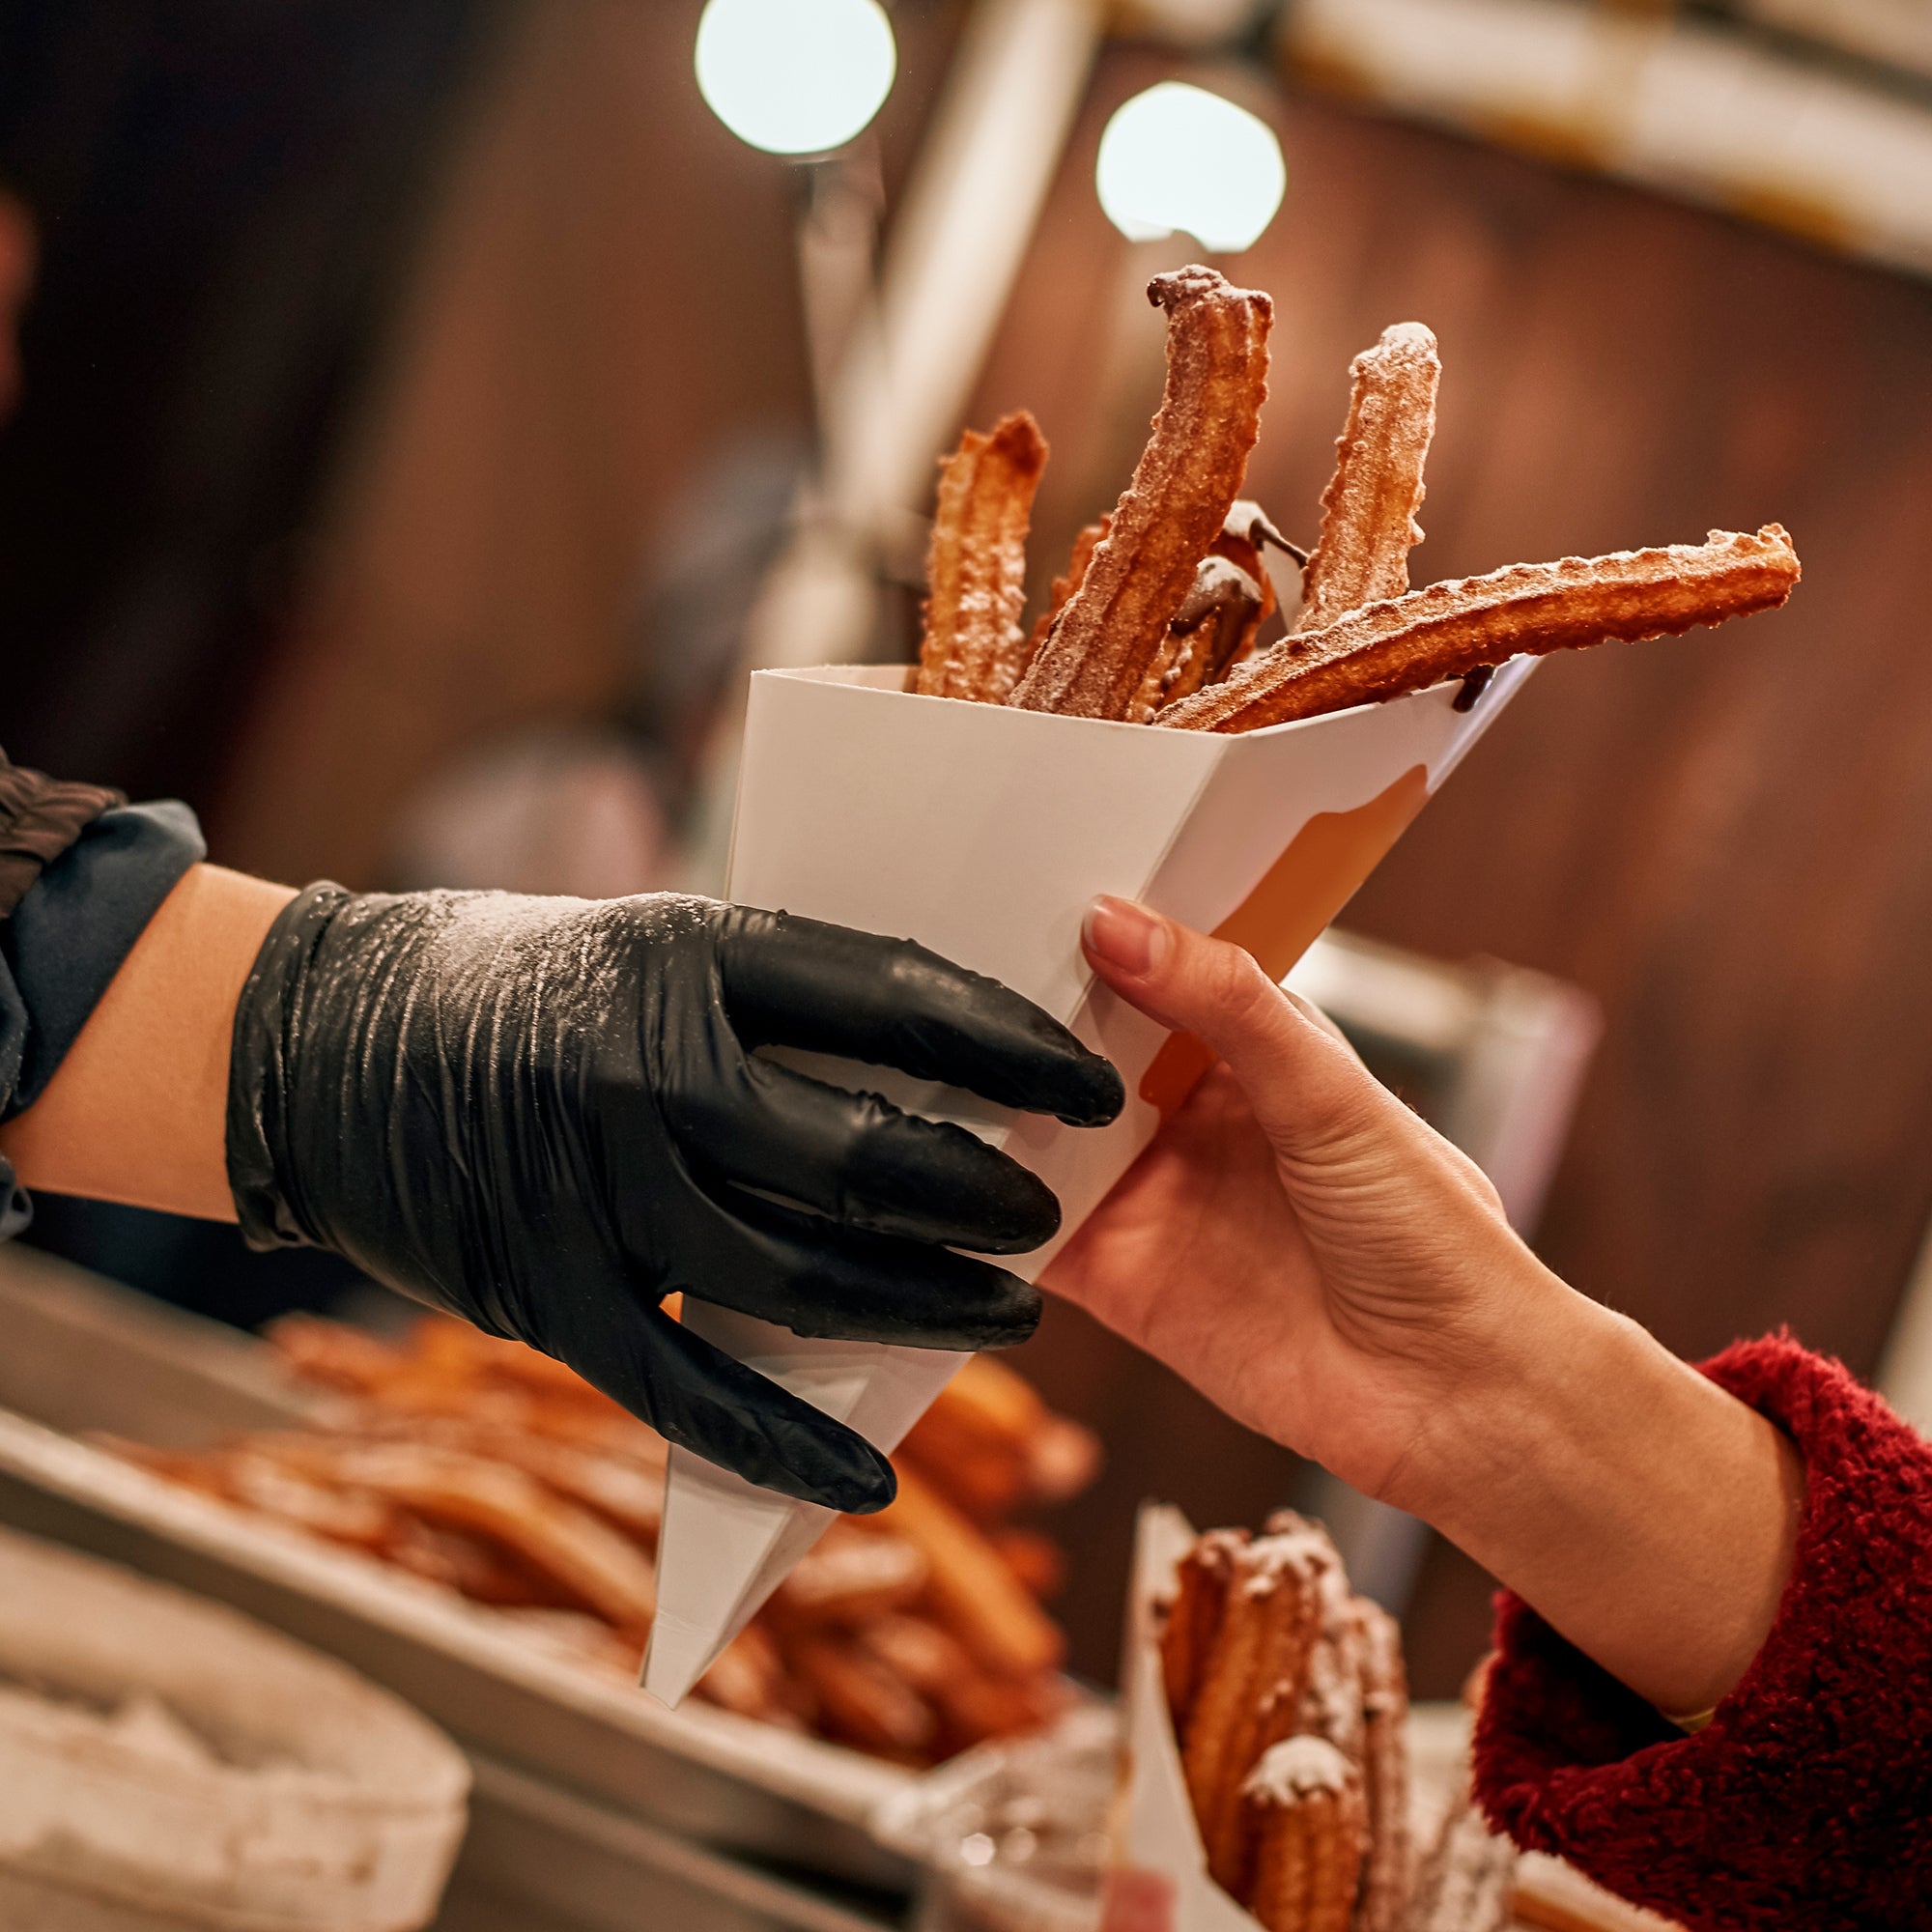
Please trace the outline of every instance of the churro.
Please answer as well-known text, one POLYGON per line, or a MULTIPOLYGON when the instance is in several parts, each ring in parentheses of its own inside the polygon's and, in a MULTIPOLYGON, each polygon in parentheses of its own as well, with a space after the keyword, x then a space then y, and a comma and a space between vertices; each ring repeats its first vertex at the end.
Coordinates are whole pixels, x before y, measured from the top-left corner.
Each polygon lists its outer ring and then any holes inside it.
POLYGON ((1376 603, 1321 630, 1292 637, 1236 669, 1222 683, 1159 712, 1158 726, 1234 732, 1307 718, 1416 691, 1516 656, 1670 635, 1780 605, 1800 579, 1800 564, 1785 530, 1772 524, 1753 534, 1713 531, 1704 545, 1665 547, 1538 565, 1516 564, 1482 577, 1445 582, 1396 599, 1376 603))
POLYGON ((1321 1575, 1333 1564, 1332 1547, 1319 1531, 1301 1530, 1270 1535, 1232 1549, 1224 1612, 1203 1668, 1181 1747, 1183 1772, 1213 1878, 1231 1892, 1238 1890, 1244 1870, 1245 1830, 1241 1805, 1241 1783, 1266 1747, 1295 1730, 1313 1649, 1321 1630, 1321 1575))
POLYGON ((1177 1565, 1175 1592, 1158 1630, 1162 1684, 1208 1875, 1271 1932, 1399 1932, 1411 1871, 1406 1686, 1398 1628, 1374 1603, 1351 1594, 1338 1551, 1321 1525, 1284 1510, 1269 1518, 1264 1536, 1218 1529, 1198 1537, 1177 1565))
MULTIPOLYGON (((518 1468, 634 1536, 655 1539, 661 1525, 664 1474, 662 1461, 653 1463, 534 1430, 471 1424, 457 1418, 439 1416, 414 1420, 402 1439, 448 1449, 518 1468)), ((397 1437, 394 1428, 376 1431, 385 1437, 397 1437)))
POLYGON ((1272 302, 1265 294, 1235 288, 1213 270, 1196 266, 1153 278, 1148 296, 1168 313, 1166 389, 1134 477, 1114 509, 1112 525, 1009 701, 1024 708, 1107 719, 1123 719, 1194 581, 1196 567, 1221 529, 1239 492, 1264 395, 1272 302))
POLYGON ((1248 571, 1221 554, 1209 554, 1197 568, 1194 583, 1169 628, 1167 640, 1150 667, 1125 716, 1127 722, 1147 724, 1163 704, 1179 700, 1220 676, 1251 640, 1264 609, 1263 587, 1248 571))
POLYGON ((831 1633, 801 1637, 785 1645, 786 1661, 810 1690, 825 1727, 836 1737, 887 1758, 906 1762, 921 1762, 933 1739, 938 1721, 930 1706, 876 1657, 848 1636, 831 1633))
POLYGON ((392 1532, 379 1551, 384 1562, 470 1600, 501 1609, 553 1608, 582 1601, 573 1594, 560 1591, 537 1571, 515 1560, 497 1540, 443 1524, 431 1523, 405 1510, 394 1514, 392 1532))
POLYGON ((1160 1637, 1164 1687, 1177 1736, 1186 1736, 1198 1690, 1225 1611, 1234 1552, 1247 1541, 1244 1531, 1216 1530, 1200 1537, 1178 1567, 1176 1596, 1166 1611, 1160 1637))
POLYGON ((1293 629, 1320 630, 1367 604, 1400 596, 1408 589, 1407 553, 1424 535, 1415 518, 1425 496, 1423 469, 1434 431, 1440 366, 1435 335, 1419 323, 1402 323, 1386 328, 1376 346, 1357 355, 1351 366, 1351 398, 1333 474, 1322 497, 1321 534, 1303 571, 1302 605, 1293 629))
POLYGON ((1324 1738, 1357 1765, 1363 1761, 1365 1731, 1365 1638, 1338 1561, 1320 1576, 1321 1621, 1319 1634, 1311 1649, 1294 1729, 1324 1738))
MULTIPOLYGON (((554 1655, 635 1678, 650 1610, 651 1560, 660 1530, 666 1449, 663 1439, 549 1357, 432 1316, 398 1343, 300 1316, 277 1324, 271 1336, 286 1364, 328 1391, 312 1428, 259 1434, 191 1452, 102 1439, 102 1445, 162 1476, 490 1605, 554 1655)), ((1038 1531, 1007 1524, 1009 1510, 1070 1496, 1095 1474, 1099 1448, 1089 1431, 1052 1412, 1026 1381, 996 1361, 977 1357, 962 1369, 899 1452, 904 1504, 895 1517, 838 1520, 696 1687, 697 1695, 731 1711, 921 1764, 1051 1721, 1072 1694, 1058 1670, 1062 1637, 1039 1605, 1063 1568, 1058 1548, 1038 1531)))
POLYGON ((954 453, 943 461, 927 563, 928 592, 916 690, 921 694, 995 702, 1004 700, 1021 672, 1026 640, 1019 625, 1025 594, 1025 544, 1035 494, 1048 452, 1034 417, 1023 410, 1004 417, 989 434, 967 430, 954 453))
POLYGON ((800 1560, 769 1602, 775 1621, 802 1625, 856 1624, 906 1608, 920 1597, 928 1579, 926 1557, 914 1546, 896 1535, 857 1533, 842 1523, 835 1523, 823 1539, 800 1560))
POLYGON ((475 1456, 416 1443, 384 1442, 342 1445, 310 1438, 285 1444, 291 1466, 400 1504, 433 1525, 481 1533, 499 1543, 568 1596, 622 1631, 647 1628, 656 1604, 653 1569, 635 1543, 519 1469, 475 1456))
POLYGON ((926 1596, 972 1656, 994 1674, 1017 1678, 1057 1668, 1064 1653, 1065 1637, 972 1522, 928 1483, 902 1468, 895 1501, 873 1516, 851 1520, 854 1528, 901 1538, 922 1551, 927 1565, 926 1596))
POLYGON ((1036 1599, 1046 1602, 1062 1593, 1066 1579, 1066 1556, 1060 1544, 1039 1530, 1009 1527, 991 1531, 988 1540, 1009 1571, 1036 1599))
POLYGON ((1408 1698, 1400 1634, 1396 1621, 1368 1599, 1353 1598, 1350 1610, 1357 1629, 1363 1690, 1362 1761, 1370 1840, 1355 1920, 1356 1932, 1398 1932, 1412 1874, 1407 1731, 1408 1698))
POLYGON ((1065 571, 1051 580, 1048 602, 1037 619, 1029 638, 1026 652, 1027 666, 1031 665, 1067 602, 1083 582, 1094 553, 1110 532, 1113 519, 1110 513, 1084 526, 1075 537, 1065 571))
POLYGON ((1348 1932, 1353 1914, 1369 1836, 1360 1770, 1327 1740, 1303 1734, 1275 1745, 1262 1757, 1241 1787, 1240 1796, 1251 1837, 1251 1877, 1245 1887, 1250 1911, 1267 1932, 1348 1932))
POLYGON ((989 1355, 969 1357, 937 1403, 914 1426, 901 1445, 901 1454, 923 1473, 948 1489, 953 1501, 981 1521, 1025 1505, 1062 1502, 1087 1488, 1097 1472, 1100 1455, 1097 1439, 1083 1426, 1052 1413, 1028 1383, 989 1355))
POLYGON ((706 1700, 738 1715, 795 1730, 804 1728, 804 1716, 810 1703, 794 1690, 786 1676, 785 1667, 770 1635, 755 1624, 741 1632, 715 1661, 701 1681, 706 1700))
POLYGON ((1350 404, 1312 554, 1288 542, 1251 500, 1238 497, 1265 390, 1271 300, 1197 266, 1155 278, 1148 294, 1168 312, 1167 387, 1133 479, 1107 520, 1084 529, 1029 639, 1020 642, 1016 614, 1025 520, 988 453, 995 439, 969 437, 948 465, 933 539, 930 618, 917 689, 1084 717, 1231 732, 1293 722, 1463 678, 1463 708, 1475 702, 1493 668, 1514 657, 1669 635, 1781 604, 1801 575, 1788 535, 1772 524, 1753 534, 1712 532, 1708 542, 1512 567, 1408 591, 1408 554, 1416 543, 1440 369, 1435 335, 1418 322, 1394 325, 1352 363, 1350 404), (1256 652, 1261 624, 1275 607, 1263 549, 1276 547, 1303 564, 1303 601, 1289 638, 1256 652), (998 597, 971 587, 998 582, 998 597))

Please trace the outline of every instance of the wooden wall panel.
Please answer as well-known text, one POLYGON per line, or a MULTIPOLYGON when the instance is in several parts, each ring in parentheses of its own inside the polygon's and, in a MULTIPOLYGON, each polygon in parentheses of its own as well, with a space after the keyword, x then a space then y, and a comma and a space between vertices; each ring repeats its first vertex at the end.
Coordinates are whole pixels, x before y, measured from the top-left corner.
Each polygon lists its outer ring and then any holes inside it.
MULTIPOLYGON (((1698 212, 1319 100, 1269 101, 1289 159, 1289 199, 1274 228, 1228 271, 1276 296, 1275 365, 1252 485, 1287 530, 1310 534, 1347 394, 1346 362, 1388 322, 1414 317, 1437 329, 1446 367, 1416 581, 1782 520, 1797 536, 1806 579, 1787 611, 1727 631, 1549 662, 1345 915, 1352 928, 1447 958, 1486 952, 1572 979, 1603 1001, 1608 1025, 1538 1243, 1557 1270, 1694 1356, 1777 1323, 1870 1371, 1932 1199, 1932 635, 1921 582, 1932 525, 1932 292, 1698 212)), ((976 420, 1024 400, 1037 412, 1066 480, 1041 503, 1048 551, 1119 487, 1159 385, 1159 318, 1136 308, 1133 285, 1187 248, 1127 249, 1093 205, 1091 158, 1106 110, 1160 70, 1123 54, 1105 68, 975 408, 976 420)), ((1082 1560, 1069 1611, 1090 1668, 1110 1657, 1129 1511, 1140 1493, 1178 1494, 1217 1520, 1251 1520, 1294 1479, 1289 1458, 1208 1418, 1174 1379, 1063 1310, 1029 1351, 1042 1383, 1108 1427, 1115 1463, 1099 1506, 1067 1519, 1082 1560)), ((1433 1558, 1410 1634, 1421 1687, 1450 1691, 1483 1642, 1485 1579, 1446 1550, 1433 1558)))
MULTIPOLYGON (((810 437, 811 417, 793 232, 808 182, 799 164, 748 149, 712 116, 696 91, 691 55, 702 0, 520 0, 452 164, 397 333, 327 511, 307 539, 300 604, 256 705, 210 827, 230 862, 297 880, 326 873, 361 886, 381 883, 398 801, 449 753, 532 719, 600 717, 617 704, 626 673, 626 629, 649 539, 692 473, 723 441, 750 431, 810 437)), ((898 23, 900 77, 874 128, 887 190, 901 179, 943 74, 957 22, 942 10, 920 9, 898 23)))

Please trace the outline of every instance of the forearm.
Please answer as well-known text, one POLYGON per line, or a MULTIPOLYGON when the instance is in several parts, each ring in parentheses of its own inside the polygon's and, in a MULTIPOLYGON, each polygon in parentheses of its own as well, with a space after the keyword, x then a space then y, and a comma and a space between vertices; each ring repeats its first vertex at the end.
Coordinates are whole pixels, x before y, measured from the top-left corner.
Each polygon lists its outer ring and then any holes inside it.
MULTIPOLYGON (((1561 1856, 1619 1894, 1690 1924, 1781 1932, 1786 1926, 1918 1926, 1932 1875, 1932 1746, 1922 1687, 1932 1682, 1932 1624, 1922 1608, 1932 1590, 1932 1447, 1838 1364, 1780 1336, 1737 1344, 1702 1366, 1698 1375, 1795 1443, 1805 1472, 1803 1520, 1774 1623, 1709 1726, 1675 1739, 1635 1695, 1587 1661, 1524 1601, 1505 1599, 1475 1743, 1474 1782, 1487 1814, 1523 1847, 1561 1856)), ((1719 1457, 1691 1479, 1723 1470, 1719 1457)))
POLYGON ((1735 1686, 1770 1632, 1790 1569, 1804 1495, 1804 1469, 1789 1438, 1755 1411, 1675 1358, 1638 1326, 1576 1293, 1526 1259, 1520 1299, 1493 1372, 1446 1407, 1394 1499, 1433 1522, 1604 1668, 1664 1712, 1683 1715, 1707 1711, 1735 1686))
POLYGON ((292 895, 291 890, 203 864, 184 875, 137 941, 39 1100, 0 1130, 0 1148, 28 1186, 210 1218, 235 1219, 226 1175, 224 1130, 230 1038, 236 1002, 268 928, 292 895))

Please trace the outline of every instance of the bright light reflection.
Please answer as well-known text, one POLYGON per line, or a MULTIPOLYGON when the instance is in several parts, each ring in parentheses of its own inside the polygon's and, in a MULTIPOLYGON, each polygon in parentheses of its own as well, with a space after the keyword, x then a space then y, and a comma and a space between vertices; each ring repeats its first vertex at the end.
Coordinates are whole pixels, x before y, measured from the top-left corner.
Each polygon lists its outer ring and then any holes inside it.
POLYGON ((877 0, 708 0, 698 26, 695 54, 697 82, 706 102, 730 130, 751 146, 778 154, 818 154, 839 147, 865 129, 894 84, 896 55, 892 27, 877 0))
POLYGON ((1184 82, 1165 81, 1127 100, 1112 116, 1099 144, 1095 185, 1104 213, 1125 237, 1135 242, 1158 240, 1179 231, 1194 236, 1209 252, 1239 253, 1260 238, 1281 204, 1287 180, 1280 146, 1272 130, 1256 116, 1221 97, 1184 82))

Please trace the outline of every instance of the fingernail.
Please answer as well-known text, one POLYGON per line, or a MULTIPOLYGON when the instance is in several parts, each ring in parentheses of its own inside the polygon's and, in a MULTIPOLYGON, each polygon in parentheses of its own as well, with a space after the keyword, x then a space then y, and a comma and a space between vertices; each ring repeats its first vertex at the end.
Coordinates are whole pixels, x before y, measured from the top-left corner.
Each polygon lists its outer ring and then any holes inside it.
POLYGON ((1131 977, 1147 977, 1165 963, 1173 943, 1167 921, 1135 902, 1103 895, 1091 904, 1083 923, 1083 938, 1089 952, 1131 977))

